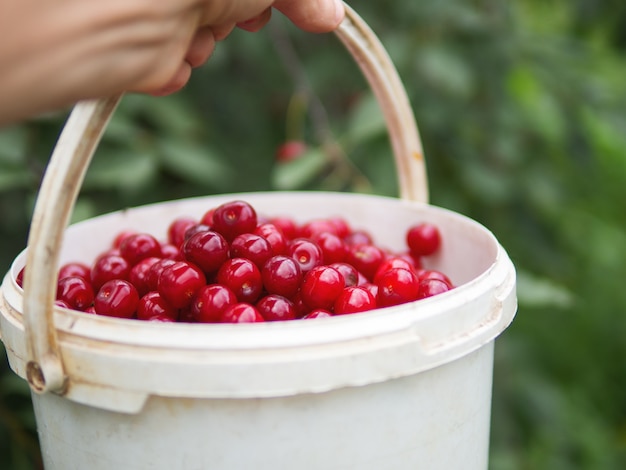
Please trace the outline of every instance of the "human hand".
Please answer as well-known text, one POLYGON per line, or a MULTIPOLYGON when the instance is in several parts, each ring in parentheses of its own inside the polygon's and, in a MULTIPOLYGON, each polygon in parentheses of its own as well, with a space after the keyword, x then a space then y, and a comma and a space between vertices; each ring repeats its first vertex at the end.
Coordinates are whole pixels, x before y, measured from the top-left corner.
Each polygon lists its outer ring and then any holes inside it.
POLYGON ((0 3, 0 126, 73 104, 80 100, 100 98, 131 91, 161 95, 177 91, 188 82, 192 69, 202 64, 210 57, 216 42, 225 38, 236 26, 249 31, 257 31, 267 23, 273 10, 283 12, 297 27, 310 32, 328 32, 338 26, 344 14, 341 0, 161 0, 157 1, 137 0, 65 0, 61 2, 42 2, 38 0, 21 0, 17 2, 0 3))
POLYGON ((343 2, 338 0, 234 0, 229 2, 211 0, 205 2, 200 20, 200 25, 190 43, 186 53, 177 70, 168 83, 156 90, 142 90, 155 95, 163 95, 170 94, 179 90, 187 83, 192 73, 192 69, 205 63, 212 53, 215 47, 215 42, 225 39, 235 26, 250 32, 255 32, 261 29, 270 20, 273 9, 278 10, 293 22, 299 28, 306 31, 316 33, 329 32, 336 28, 342 19, 344 14, 343 2))

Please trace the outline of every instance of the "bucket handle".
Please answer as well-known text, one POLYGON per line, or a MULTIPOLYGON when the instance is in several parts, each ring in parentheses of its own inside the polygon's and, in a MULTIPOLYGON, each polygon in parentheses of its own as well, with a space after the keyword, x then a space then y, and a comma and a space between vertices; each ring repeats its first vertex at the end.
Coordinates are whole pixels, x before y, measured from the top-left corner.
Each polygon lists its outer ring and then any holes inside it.
MULTIPOLYGON (((88 166, 104 131, 122 96, 118 95, 100 100, 89 100, 78 103, 73 109, 53 151, 36 201, 29 235, 24 284, 24 321, 28 358, 26 373, 31 389, 37 393, 54 392, 63 395, 67 382, 57 333, 54 323, 54 306, 58 264, 63 235, 68 223, 88 166)), ((360 16, 345 3, 346 17, 334 32, 355 59, 373 91, 386 121, 394 157, 401 199, 427 203, 428 191, 422 145, 408 97, 392 61, 378 38, 360 16)))

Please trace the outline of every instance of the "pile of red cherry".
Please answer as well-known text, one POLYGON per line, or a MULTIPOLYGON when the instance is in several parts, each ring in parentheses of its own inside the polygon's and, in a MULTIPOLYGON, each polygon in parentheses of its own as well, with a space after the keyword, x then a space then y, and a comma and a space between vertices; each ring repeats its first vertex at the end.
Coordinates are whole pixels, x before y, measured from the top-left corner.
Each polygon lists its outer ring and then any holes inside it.
MULTIPOLYGON (((442 238, 437 227, 428 223, 415 224, 406 233, 406 251, 395 254, 376 245, 367 231, 352 229, 343 218, 314 219, 299 225, 287 217, 261 218, 248 202, 235 200, 211 209, 198 220, 186 217, 177 218, 168 225, 167 240, 162 242, 149 233, 123 232, 117 234, 109 250, 101 254, 91 266, 80 262, 66 263, 58 272, 57 305, 89 313, 121 318, 168 322, 230 323, 295 320, 349 314, 410 302, 453 289, 450 279, 440 271, 422 269, 421 258, 439 251, 442 238)), ((21 287, 23 269, 17 280, 21 287)))

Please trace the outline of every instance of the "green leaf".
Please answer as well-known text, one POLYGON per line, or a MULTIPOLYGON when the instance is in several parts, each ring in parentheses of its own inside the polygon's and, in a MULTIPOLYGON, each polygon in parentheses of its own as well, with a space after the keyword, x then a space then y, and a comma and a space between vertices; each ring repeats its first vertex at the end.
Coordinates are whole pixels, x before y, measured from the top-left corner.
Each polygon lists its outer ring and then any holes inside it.
POLYGON ((527 66, 521 65, 513 69, 508 78, 508 86, 512 95, 524 112, 529 126, 539 134, 544 136, 549 142, 557 144, 562 142, 565 138, 567 129, 566 128, 564 112, 554 94, 541 83, 532 69, 527 66))
POLYGON ((235 176, 231 168, 224 163, 217 154, 207 147, 191 142, 169 139, 161 139, 159 143, 161 162, 166 169, 187 181, 206 186, 211 186, 220 190, 227 189, 235 176))
POLYGON ((475 82, 473 74, 466 60, 460 54, 450 47, 439 44, 432 44, 427 46, 420 48, 415 55, 415 63, 417 69, 427 83, 429 87, 442 92, 453 96, 458 99, 465 99, 471 95, 475 87, 475 82))
POLYGON ((145 186, 153 180, 157 171, 156 158, 149 153, 134 152, 127 149, 122 151, 110 151, 98 156, 92 163, 86 175, 84 185, 84 189, 111 189, 135 191, 145 186))
POLYGON ((0 131, 0 163, 17 163, 21 161, 25 151, 27 140, 27 129, 24 127, 15 126, 6 128, 0 131))
POLYGON ((0 161, 0 191, 7 191, 15 189, 26 188, 30 187, 32 183, 32 176, 28 170, 22 166, 12 165, 7 165, 0 161))
POLYGON ((368 93, 361 98, 352 112, 349 117, 349 121, 348 138, 353 146, 386 133, 387 129, 384 116, 377 101, 372 93, 368 93))
POLYGON ((534 276, 528 272, 522 271, 517 272, 517 294, 520 304, 527 308, 532 307, 548 307, 567 308, 572 306, 574 299, 573 294, 565 287, 555 283, 551 280, 534 276))
POLYGON ((279 190, 293 190, 300 189, 320 175, 328 165, 328 159, 326 154, 319 148, 310 149, 297 159, 284 163, 277 164, 272 175, 272 186, 279 190))

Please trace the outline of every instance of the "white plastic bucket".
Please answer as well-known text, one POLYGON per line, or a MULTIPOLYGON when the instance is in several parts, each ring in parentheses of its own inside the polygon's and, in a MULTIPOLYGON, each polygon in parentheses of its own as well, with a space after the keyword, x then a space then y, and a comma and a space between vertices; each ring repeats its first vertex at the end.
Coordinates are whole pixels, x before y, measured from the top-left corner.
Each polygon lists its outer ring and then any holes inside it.
MULTIPOLYGON (((487 465, 494 339, 506 328, 515 313, 514 267, 490 231, 461 215, 431 206, 372 196, 325 193, 260 193, 182 200, 109 214, 74 225, 66 232, 61 261, 92 260, 120 229, 140 229, 164 236, 165 222, 180 214, 201 215, 206 209, 231 198, 246 199, 262 213, 313 217, 343 214, 354 227, 365 226, 384 247, 402 247, 404 231, 415 221, 430 221, 441 227, 444 248, 431 267, 447 272, 458 287, 431 299, 366 313, 318 320, 242 325, 161 324, 105 318, 62 310, 54 312, 64 363, 72 383, 64 396, 32 394, 47 469, 240 469, 346 469, 417 468, 440 469, 484 469, 487 465)), ((22 292, 14 280, 25 260, 21 255, 3 282, 2 334, 13 370, 25 377, 26 355, 22 314, 22 292)))
MULTIPOLYGON (((503 248, 485 227, 461 215, 417 201, 352 194, 326 193, 253 193, 180 200, 112 213, 71 226, 65 232, 54 211, 70 212, 82 176, 71 178, 73 159, 56 156, 67 150, 88 160, 98 140, 93 121, 88 121, 79 140, 60 140, 42 187, 43 209, 36 209, 28 250, 19 255, 3 282, 0 301, 0 330, 12 369, 30 383, 45 466, 47 470, 97 469, 230 469, 423 469, 436 470, 487 468, 494 340, 512 321, 516 308, 514 267, 503 248), (51 306, 55 267, 66 261, 92 260, 119 230, 134 228, 163 236, 168 222, 180 215, 198 216, 219 203, 234 199, 245 199, 264 215, 289 215, 298 220, 341 215, 353 226, 369 230, 380 245, 395 249, 403 246, 405 229, 418 221, 431 221, 440 228, 444 242, 441 253, 431 259, 432 267, 447 273, 458 287, 432 298, 375 311, 315 320, 232 325, 166 324, 98 317, 51 306), (29 268, 24 291, 16 285, 16 275, 27 261, 29 268)), ((363 29, 357 16, 349 9, 348 26, 363 29)), ((396 156, 407 139, 395 143, 396 156)), ((420 193, 409 186, 408 195, 420 193)), ((80 116, 67 124, 73 127, 80 116)))

